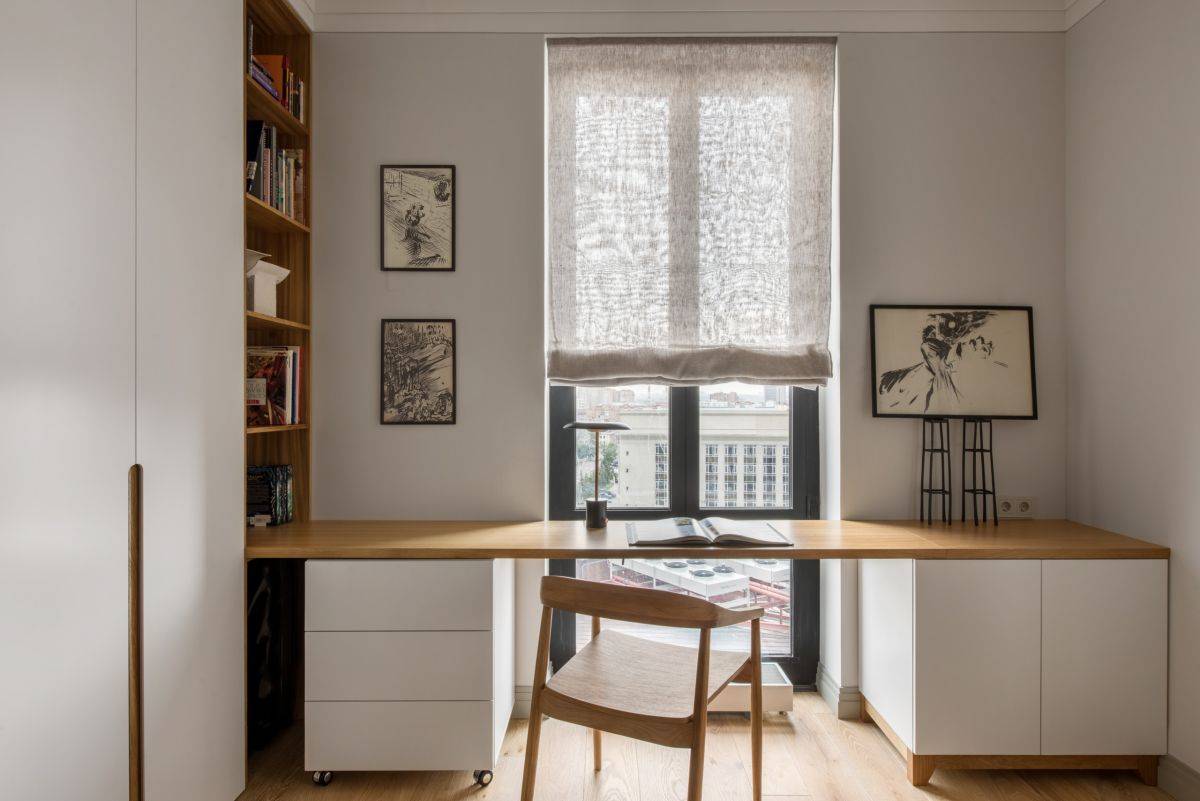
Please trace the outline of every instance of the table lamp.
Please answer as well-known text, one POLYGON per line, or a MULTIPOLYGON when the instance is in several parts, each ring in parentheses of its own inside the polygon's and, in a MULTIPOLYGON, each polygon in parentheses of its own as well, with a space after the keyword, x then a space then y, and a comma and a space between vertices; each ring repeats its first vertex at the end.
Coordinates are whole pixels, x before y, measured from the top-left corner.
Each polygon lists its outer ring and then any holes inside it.
POLYGON ((604 528, 607 524, 607 501, 599 499, 599 485, 601 460, 600 441, 600 434, 605 431, 630 430, 630 425, 614 422, 599 422, 575 421, 565 425, 563 430, 584 430, 592 432, 595 438, 595 450, 594 494, 593 499, 586 501, 586 526, 590 529, 604 528))

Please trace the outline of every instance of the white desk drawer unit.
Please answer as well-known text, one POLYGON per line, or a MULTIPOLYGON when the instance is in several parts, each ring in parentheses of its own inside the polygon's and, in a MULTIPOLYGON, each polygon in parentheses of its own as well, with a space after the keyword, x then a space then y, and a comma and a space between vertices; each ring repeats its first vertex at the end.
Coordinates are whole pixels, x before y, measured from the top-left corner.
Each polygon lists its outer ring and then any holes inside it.
POLYGON ((513 560, 416 560, 308 560, 305 569, 305 767, 320 784, 328 781, 331 771, 474 770, 482 784, 490 780, 513 707, 513 560))

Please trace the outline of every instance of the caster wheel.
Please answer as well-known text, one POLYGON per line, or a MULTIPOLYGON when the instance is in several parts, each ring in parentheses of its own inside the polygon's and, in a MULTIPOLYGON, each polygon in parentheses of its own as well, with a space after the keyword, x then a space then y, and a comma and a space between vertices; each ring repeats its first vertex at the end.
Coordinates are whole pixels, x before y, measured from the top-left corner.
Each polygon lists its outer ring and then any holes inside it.
POLYGON ((329 785, 334 775, 328 771, 315 771, 312 775, 312 780, 315 785, 320 786, 325 786, 329 785))
POLYGON ((493 781, 493 771, 484 769, 486 770, 476 770, 473 775, 475 782, 481 787, 486 787, 493 781))

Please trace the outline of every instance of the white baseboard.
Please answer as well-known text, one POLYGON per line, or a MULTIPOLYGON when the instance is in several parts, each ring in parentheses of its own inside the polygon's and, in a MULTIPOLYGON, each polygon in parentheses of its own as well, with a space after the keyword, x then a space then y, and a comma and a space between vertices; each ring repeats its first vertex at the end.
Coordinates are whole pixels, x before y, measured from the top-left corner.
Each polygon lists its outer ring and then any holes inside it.
POLYGON ((1173 756, 1168 755, 1160 758, 1159 771, 1159 788, 1173 797, 1178 801, 1200 801, 1200 773, 1173 756))
POLYGON ((817 673, 817 690, 839 719, 859 719, 862 697, 858 687, 846 686, 840 686, 837 682, 825 669, 823 665, 819 663, 817 673))
POLYGON ((512 717, 516 719, 528 719, 530 711, 532 692, 532 685, 516 685, 514 689, 514 705, 512 717))

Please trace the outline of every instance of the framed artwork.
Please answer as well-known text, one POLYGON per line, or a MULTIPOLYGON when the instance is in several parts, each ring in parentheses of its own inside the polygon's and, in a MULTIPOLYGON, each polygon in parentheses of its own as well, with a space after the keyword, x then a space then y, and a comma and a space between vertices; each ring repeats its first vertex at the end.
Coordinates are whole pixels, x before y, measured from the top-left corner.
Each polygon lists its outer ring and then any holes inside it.
POLYGON ((456 420, 456 323, 450 319, 383 319, 381 323, 381 402, 380 423, 385 424, 454 424, 456 420))
POLYGON ((380 167, 381 203, 381 270, 416 271, 455 271, 455 169, 454 165, 436 166, 423 165, 413 166, 384 165, 380 167))
POLYGON ((1029 306, 933 305, 871 305, 870 310, 871 362, 873 381, 872 410, 875 417, 1037 419, 1032 310, 1029 306))

